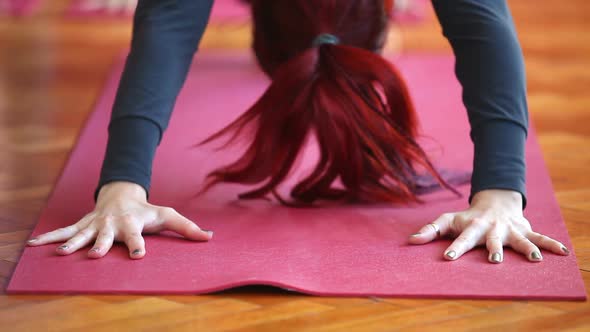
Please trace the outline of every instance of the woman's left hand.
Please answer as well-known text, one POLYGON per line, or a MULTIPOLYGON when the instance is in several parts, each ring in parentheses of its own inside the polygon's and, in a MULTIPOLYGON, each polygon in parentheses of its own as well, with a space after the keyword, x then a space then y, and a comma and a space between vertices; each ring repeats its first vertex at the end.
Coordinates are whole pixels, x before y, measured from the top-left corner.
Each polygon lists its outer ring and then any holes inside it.
POLYGON ((444 251, 444 257, 448 260, 455 260, 476 246, 485 244, 489 253, 488 260, 493 263, 501 263, 503 259, 503 246, 508 246, 523 254, 532 262, 540 262, 542 258, 540 248, 562 255, 568 255, 569 251, 563 244, 551 238, 533 231, 528 220, 523 216, 522 207, 522 197, 520 193, 509 190, 498 190, 494 189, 480 191, 473 196, 470 208, 461 212, 445 213, 432 223, 436 225, 427 224, 409 239, 410 244, 423 244, 428 243, 440 237, 448 236, 457 239, 444 251), (437 234, 437 225, 441 234, 437 234))

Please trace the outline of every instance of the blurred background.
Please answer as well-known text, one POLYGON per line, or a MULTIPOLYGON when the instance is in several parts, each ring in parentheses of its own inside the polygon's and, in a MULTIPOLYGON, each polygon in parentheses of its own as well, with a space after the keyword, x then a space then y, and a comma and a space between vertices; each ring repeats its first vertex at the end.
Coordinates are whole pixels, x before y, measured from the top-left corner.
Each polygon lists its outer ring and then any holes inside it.
MULTIPOLYGON (((131 18, 135 3, 128 0, 0 0, 0 279, 5 282, 15 265, 25 239, 36 222, 36 218, 53 186, 84 122, 101 90, 112 65, 128 47, 131 34, 131 18)), ((533 124, 537 131, 563 213, 582 268, 590 271, 590 181, 590 55, 590 0, 509 0, 526 61, 530 111, 533 124)), ((387 47, 388 52, 424 52, 451 53, 429 2, 420 0, 400 0, 387 47)), ((200 47, 204 49, 241 49, 247 52, 250 44, 250 23, 242 8, 232 7, 225 13, 221 2, 234 0, 217 0, 212 19, 200 47)))

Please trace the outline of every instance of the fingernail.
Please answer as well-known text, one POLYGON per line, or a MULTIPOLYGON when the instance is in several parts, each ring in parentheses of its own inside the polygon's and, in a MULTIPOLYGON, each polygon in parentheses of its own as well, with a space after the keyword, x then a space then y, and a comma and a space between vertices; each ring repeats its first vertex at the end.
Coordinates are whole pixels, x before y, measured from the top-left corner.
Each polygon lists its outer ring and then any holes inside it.
POLYGON ((446 256, 451 259, 454 259, 456 256, 456 252, 454 251, 450 251, 446 253, 446 256))
POLYGON ((421 233, 414 233, 416 234, 412 234, 411 237, 416 237, 421 235, 421 233))
POLYGON ((214 233, 213 231, 209 230, 200 229, 202 230, 202 231, 207 233, 210 238, 212 238, 214 233))
POLYGON ((93 248, 89 251, 93 251, 96 252, 100 251, 100 248, 96 247, 94 248, 93 248))
POLYGON ((539 261, 542 258, 540 253, 535 251, 535 252, 532 253, 531 256, 532 259, 535 260, 539 261))
POLYGON ((492 255, 492 262, 499 263, 501 262, 501 257, 500 253, 497 253, 497 252, 492 255))
POLYGON ((137 255, 141 253, 141 250, 139 249, 137 249, 133 251, 132 254, 133 255, 137 255))
POLYGON ((31 243, 36 242, 38 239, 39 238, 33 238, 29 240, 26 242, 31 243))
POLYGON ((566 254, 568 254, 569 256, 570 251, 564 246, 562 246, 561 250, 566 254))
POLYGON ((67 245, 63 245, 57 248, 63 250, 64 250, 68 248, 68 246, 67 245))

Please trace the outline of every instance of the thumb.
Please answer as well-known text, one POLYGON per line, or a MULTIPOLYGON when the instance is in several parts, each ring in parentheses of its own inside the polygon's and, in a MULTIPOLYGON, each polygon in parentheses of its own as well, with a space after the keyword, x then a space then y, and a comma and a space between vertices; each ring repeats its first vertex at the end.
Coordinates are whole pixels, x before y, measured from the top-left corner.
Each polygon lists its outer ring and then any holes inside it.
POLYGON ((433 222, 425 225, 416 233, 410 236, 409 241, 412 244, 423 244, 431 242, 436 239, 443 237, 450 233, 451 229, 451 225, 455 217, 455 213, 444 213, 433 222))
POLYGON ((160 219, 163 220, 162 225, 164 229, 173 231, 179 234, 188 239, 192 240, 203 241, 207 241, 211 239, 213 235, 213 231, 203 230, 199 227, 193 222, 182 215, 175 210, 171 208, 162 208, 160 211, 160 219))

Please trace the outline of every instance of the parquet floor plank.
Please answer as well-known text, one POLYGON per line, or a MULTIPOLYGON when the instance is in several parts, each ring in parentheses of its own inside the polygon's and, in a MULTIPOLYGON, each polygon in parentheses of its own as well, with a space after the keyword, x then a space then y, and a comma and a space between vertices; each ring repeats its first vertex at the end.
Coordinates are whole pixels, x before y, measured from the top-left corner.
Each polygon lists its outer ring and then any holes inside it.
MULTIPOLYGON (((405 327, 418 323, 422 324, 442 319, 450 319, 471 312, 478 312, 477 309, 454 303, 439 303, 434 305, 400 309, 386 305, 374 304, 344 308, 319 315, 307 315, 284 320, 280 322, 269 322, 255 326, 254 331, 301 331, 313 326, 313 331, 319 331, 323 332, 334 331, 389 331, 394 327, 398 328, 405 327)), ((246 331, 245 328, 231 331, 246 331)))
POLYGON ((540 306, 534 303, 517 303, 515 304, 505 305, 484 311, 476 312, 472 314, 468 313, 460 317, 439 321, 424 324, 420 322, 412 327, 403 328, 404 331, 426 331, 430 330, 445 331, 457 331, 476 330, 483 328, 495 331, 505 331, 497 325, 504 324, 506 329, 515 331, 532 330, 535 329, 512 329, 512 327, 522 321, 528 322, 532 320, 545 321, 559 321, 559 317, 564 313, 561 310, 540 306))
MULTIPOLYGON (((251 303, 227 298, 229 299, 210 299, 210 300, 188 305, 183 305, 178 308, 172 308, 172 310, 161 310, 155 315, 147 313, 147 314, 142 311, 131 317, 125 317, 103 323, 99 322, 93 325, 92 332, 108 332, 115 331, 124 325, 126 329, 134 331, 161 331, 165 329, 175 330, 184 328, 181 326, 194 326, 194 320, 223 320, 227 317, 257 309, 261 307, 251 303), (181 327, 171 327, 171 322, 181 327)), ((87 331, 87 327, 66 330, 72 332, 76 331, 83 332, 87 331)))
MULTIPOLYGON (((167 328, 176 331, 194 331, 205 327, 209 332, 227 331, 233 331, 246 328, 258 331, 258 325, 263 322, 280 322, 281 330, 290 328, 283 323, 292 318, 328 312, 334 310, 332 307, 316 303, 312 300, 293 300, 291 301, 286 301, 276 304, 260 307, 254 310, 238 312, 223 311, 225 315, 231 316, 231 319, 220 319, 217 317, 208 317, 199 315, 191 320, 180 324, 172 323, 167 324, 167 328)), ((158 331, 158 328, 145 330, 148 331, 158 331)))

